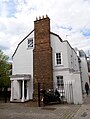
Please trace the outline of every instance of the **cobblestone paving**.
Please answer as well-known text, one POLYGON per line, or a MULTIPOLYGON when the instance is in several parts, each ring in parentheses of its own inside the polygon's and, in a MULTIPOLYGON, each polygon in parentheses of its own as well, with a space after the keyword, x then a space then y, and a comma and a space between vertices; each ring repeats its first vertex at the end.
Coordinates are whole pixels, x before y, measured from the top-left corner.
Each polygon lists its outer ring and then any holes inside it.
POLYGON ((29 103, 22 103, 24 104, 20 103, 0 103, 0 119, 72 119, 72 118, 77 111, 78 111, 81 106, 79 105, 75 105, 63 104, 65 105, 61 104, 61 105, 59 104, 55 104, 47 106, 42 107, 32 106, 31 103, 27 102, 29 103))

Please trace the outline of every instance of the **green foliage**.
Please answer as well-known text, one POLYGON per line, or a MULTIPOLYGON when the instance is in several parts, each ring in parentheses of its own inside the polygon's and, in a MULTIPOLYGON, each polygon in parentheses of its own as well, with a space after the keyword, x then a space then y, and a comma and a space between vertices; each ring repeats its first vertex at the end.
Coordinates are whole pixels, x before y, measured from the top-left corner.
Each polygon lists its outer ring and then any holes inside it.
POLYGON ((6 55, 0 50, 0 87, 9 87, 10 85, 10 80, 9 78, 10 72, 9 73, 11 66, 8 62, 8 58, 10 58, 6 55))

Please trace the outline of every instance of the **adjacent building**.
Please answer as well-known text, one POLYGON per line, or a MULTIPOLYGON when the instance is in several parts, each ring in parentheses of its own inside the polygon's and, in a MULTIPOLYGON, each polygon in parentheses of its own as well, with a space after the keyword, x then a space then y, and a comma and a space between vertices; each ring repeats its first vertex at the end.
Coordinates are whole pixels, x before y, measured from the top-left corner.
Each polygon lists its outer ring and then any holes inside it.
POLYGON ((89 72, 88 68, 89 70, 89 64, 88 66, 89 61, 87 61, 87 58, 85 52, 82 50, 75 49, 77 53, 78 57, 79 55, 80 61, 80 68, 81 78, 82 88, 82 92, 85 93, 85 83, 87 82, 89 85, 89 75, 88 70, 89 72))
POLYGON ((90 54, 87 58, 88 67, 88 71, 89 81, 89 85, 90 83, 90 54))

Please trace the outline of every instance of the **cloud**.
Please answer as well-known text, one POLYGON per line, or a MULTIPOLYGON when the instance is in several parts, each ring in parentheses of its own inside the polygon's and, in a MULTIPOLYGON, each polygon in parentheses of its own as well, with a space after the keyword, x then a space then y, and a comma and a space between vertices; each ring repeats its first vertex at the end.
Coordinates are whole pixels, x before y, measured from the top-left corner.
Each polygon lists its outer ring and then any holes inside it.
POLYGON ((90 41, 90 0, 77 0, 79 1, 71 0, 28 0, 0 0, 0 45, 4 47, 1 48, 11 57, 18 43, 34 28, 34 24, 33 21, 35 21, 35 18, 40 16, 48 14, 51 20, 51 31, 56 33, 64 40, 68 40, 72 47, 76 47, 79 49, 83 49, 86 53, 89 49, 90 51, 90 45, 89 47, 90 41), (8 49, 7 47, 8 45, 8 49))
POLYGON ((0 45, 0 49, 5 50, 9 49, 10 48, 0 45))

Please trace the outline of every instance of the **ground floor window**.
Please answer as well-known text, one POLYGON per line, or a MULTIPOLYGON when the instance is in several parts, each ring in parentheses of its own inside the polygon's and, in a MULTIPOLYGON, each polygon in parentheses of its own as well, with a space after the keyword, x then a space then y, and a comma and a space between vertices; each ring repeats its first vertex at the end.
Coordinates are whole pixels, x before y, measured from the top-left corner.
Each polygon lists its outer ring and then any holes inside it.
POLYGON ((57 76, 57 85, 58 89, 63 89, 64 87, 64 85, 63 76, 57 76))

